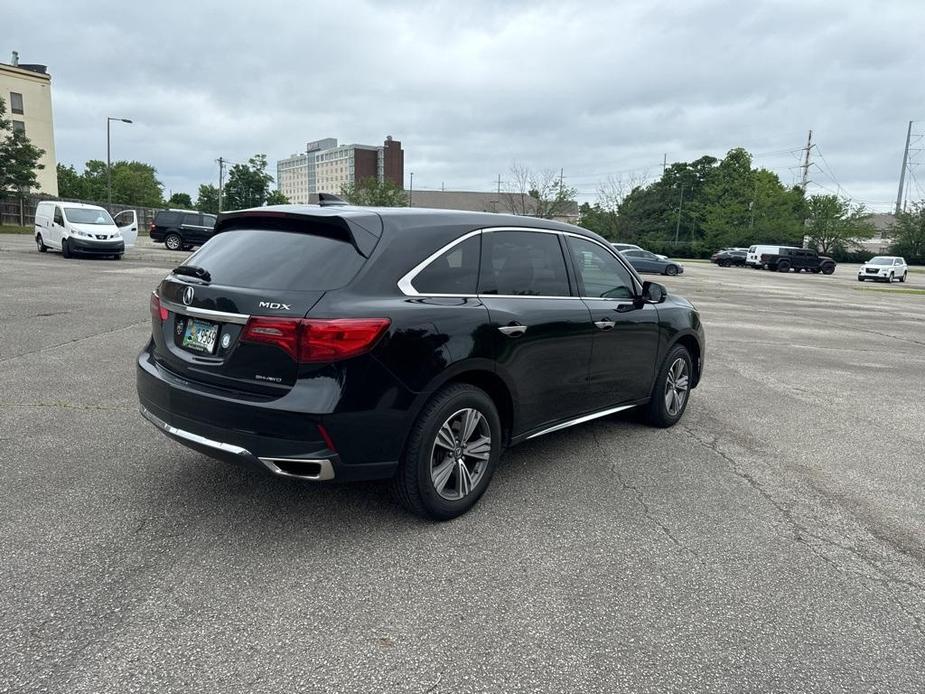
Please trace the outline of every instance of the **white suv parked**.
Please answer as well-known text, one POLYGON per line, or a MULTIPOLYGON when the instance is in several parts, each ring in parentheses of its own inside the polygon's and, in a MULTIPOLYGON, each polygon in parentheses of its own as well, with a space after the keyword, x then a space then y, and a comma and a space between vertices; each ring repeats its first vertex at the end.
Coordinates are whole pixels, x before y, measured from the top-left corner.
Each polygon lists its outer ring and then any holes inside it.
POLYGON ((890 282, 897 278, 900 282, 905 282, 908 270, 908 266, 902 257, 890 256, 878 256, 871 259, 861 266, 858 272, 858 281, 863 281, 867 279, 880 280, 890 282))

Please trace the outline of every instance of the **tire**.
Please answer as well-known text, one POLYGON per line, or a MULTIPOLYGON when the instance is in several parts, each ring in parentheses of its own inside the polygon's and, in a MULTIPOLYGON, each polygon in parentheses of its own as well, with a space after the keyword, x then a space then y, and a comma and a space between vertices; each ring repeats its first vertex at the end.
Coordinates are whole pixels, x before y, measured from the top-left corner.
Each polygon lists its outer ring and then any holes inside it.
POLYGON ((789 272, 790 268, 790 264, 784 260, 783 262, 779 262, 776 268, 777 271, 782 273, 789 272))
POLYGON ((183 249, 183 243, 181 238, 178 234, 174 233, 170 233, 165 237, 164 242, 167 249, 174 251, 179 251, 183 249))
POLYGON ((412 427, 393 482, 393 492, 402 506, 414 514, 429 519, 443 521, 458 517, 470 509, 482 495, 490 482, 501 454, 502 428, 495 404, 485 391, 467 384, 455 384, 438 391, 424 407, 412 427), (465 456, 466 446, 460 447, 458 433, 465 425, 470 411, 481 415, 469 437, 472 452, 477 455, 465 456), (451 445, 438 444, 438 435, 442 430, 445 436, 439 437, 451 445), (466 476, 460 476, 460 464, 466 472, 466 476), (443 456, 445 462, 433 464, 443 456), (472 484, 467 491, 466 479, 472 484), (446 470, 446 475, 440 475, 440 470, 446 470))
POLYGON ((830 264, 826 264, 821 267, 821 272, 826 275, 830 275, 834 273, 835 269, 834 265, 830 264))
POLYGON ((718 263, 719 266, 724 268, 729 267, 729 262, 726 261, 722 261, 718 263))
POLYGON ((112 256, 113 261, 114 260, 122 260, 123 256, 123 254, 116 254, 112 256))
POLYGON ((906 281, 907 271, 903 273, 899 280, 902 284, 903 283, 906 281))
POLYGON ((48 247, 44 243, 42 235, 40 233, 36 235, 36 240, 37 248, 38 252, 43 253, 47 253, 48 247))
POLYGON ((892 284, 894 280, 894 274, 891 272, 887 281, 892 284))
POLYGON ((644 421, 651 426, 662 428, 668 428, 677 423, 683 415, 689 400, 691 378, 693 371, 692 361, 688 351, 683 345, 675 345, 668 353, 658 373, 649 402, 644 413, 644 421), (669 377, 676 384, 680 382, 680 377, 685 377, 682 391, 676 387, 672 387, 676 397, 680 397, 680 403, 676 400, 671 400, 674 404, 669 407, 669 377))
POLYGON ((665 274, 668 276, 675 276, 678 274, 678 270, 677 266, 673 265, 669 265, 665 270, 665 274))
POLYGON ((859 278, 857 278, 859 282, 863 282, 864 280, 864 278, 860 276, 857 277, 859 278))
POLYGON ((69 239, 66 238, 62 240, 62 256, 67 259, 72 257, 71 249, 70 248, 69 239))

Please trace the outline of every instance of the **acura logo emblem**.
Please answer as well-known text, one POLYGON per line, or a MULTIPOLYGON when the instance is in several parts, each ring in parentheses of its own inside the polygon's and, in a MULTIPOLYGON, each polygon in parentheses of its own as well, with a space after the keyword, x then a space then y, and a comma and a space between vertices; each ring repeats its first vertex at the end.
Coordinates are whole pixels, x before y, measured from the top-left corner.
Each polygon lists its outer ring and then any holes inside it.
POLYGON ((182 300, 184 304, 188 306, 192 303, 194 296, 194 291, 193 287, 187 287, 184 292, 182 296, 182 300))

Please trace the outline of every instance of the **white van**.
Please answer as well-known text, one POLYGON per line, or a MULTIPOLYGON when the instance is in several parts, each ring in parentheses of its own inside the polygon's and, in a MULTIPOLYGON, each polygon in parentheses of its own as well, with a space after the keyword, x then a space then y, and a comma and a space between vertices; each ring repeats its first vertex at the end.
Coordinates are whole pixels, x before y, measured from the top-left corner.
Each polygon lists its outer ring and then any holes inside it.
POLYGON ((761 254, 778 255, 781 248, 788 248, 787 246, 771 245, 753 245, 748 248, 746 256, 745 264, 755 269, 759 269, 763 267, 761 260, 761 254))
POLYGON ((43 201, 38 203, 35 213, 35 240, 39 252, 45 252, 49 249, 60 250, 66 259, 75 254, 106 255, 118 259, 122 257, 126 246, 134 246, 138 228, 137 215, 133 209, 117 214, 118 221, 114 220, 104 208, 88 204, 52 201, 43 201))

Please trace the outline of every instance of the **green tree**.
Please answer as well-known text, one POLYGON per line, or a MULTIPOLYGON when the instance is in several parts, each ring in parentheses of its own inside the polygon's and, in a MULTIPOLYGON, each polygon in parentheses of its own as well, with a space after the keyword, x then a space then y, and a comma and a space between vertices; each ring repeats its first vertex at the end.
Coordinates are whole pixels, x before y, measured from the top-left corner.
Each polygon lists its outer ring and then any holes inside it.
POLYGON ((85 181, 81 174, 77 172, 73 165, 66 165, 59 163, 57 165, 57 173, 58 193, 61 198, 81 199, 87 199, 85 181))
POLYGON ((112 202, 128 205, 151 207, 157 207, 163 205, 163 187, 156 175, 156 169, 151 165, 135 161, 120 161, 114 163, 112 169, 112 202))
POLYGON ((278 190, 273 190, 267 195, 266 204, 268 205, 272 205, 289 204, 290 202, 287 196, 278 190))
POLYGON ((921 263, 925 263, 925 200, 912 204, 911 212, 903 212, 898 215, 892 231, 894 240, 890 251, 905 258, 908 262, 912 261, 921 263))
POLYGON ((199 186, 195 208, 201 211, 216 215, 219 211, 219 190, 216 186, 209 184, 203 184, 199 186))
POLYGON ((166 206, 184 209, 195 209, 190 195, 186 193, 173 193, 166 202, 166 206))
POLYGON ((249 159, 248 164, 236 164, 230 168, 228 181, 223 190, 223 210, 233 210, 260 206, 265 204, 273 178, 267 171, 267 159, 265 154, 257 154, 249 159))
POLYGON ((875 230, 868 220, 869 216, 864 210, 863 205, 852 206, 849 201, 840 199, 835 195, 819 195, 808 198, 808 215, 805 231, 810 246, 817 248, 823 254, 829 254, 833 252, 843 252, 860 247, 857 241, 873 237, 875 230))
POLYGON ((13 128, 12 121, 5 118, 6 110, 5 101, 0 97, 0 190, 14 190, 21 194, 40 188, 37 178, 37 171, 44 169, 44 164, 39 164, 39 160, 46 152, 34 146, 23 131, 13 128))
POLYGON ((361 206, 390 207, 406 206, 408 202, 407 194, 398 186, 389 180, 379 181, 372 176, 353 183, 343 185, 339 195, 352 204, 361 206))

